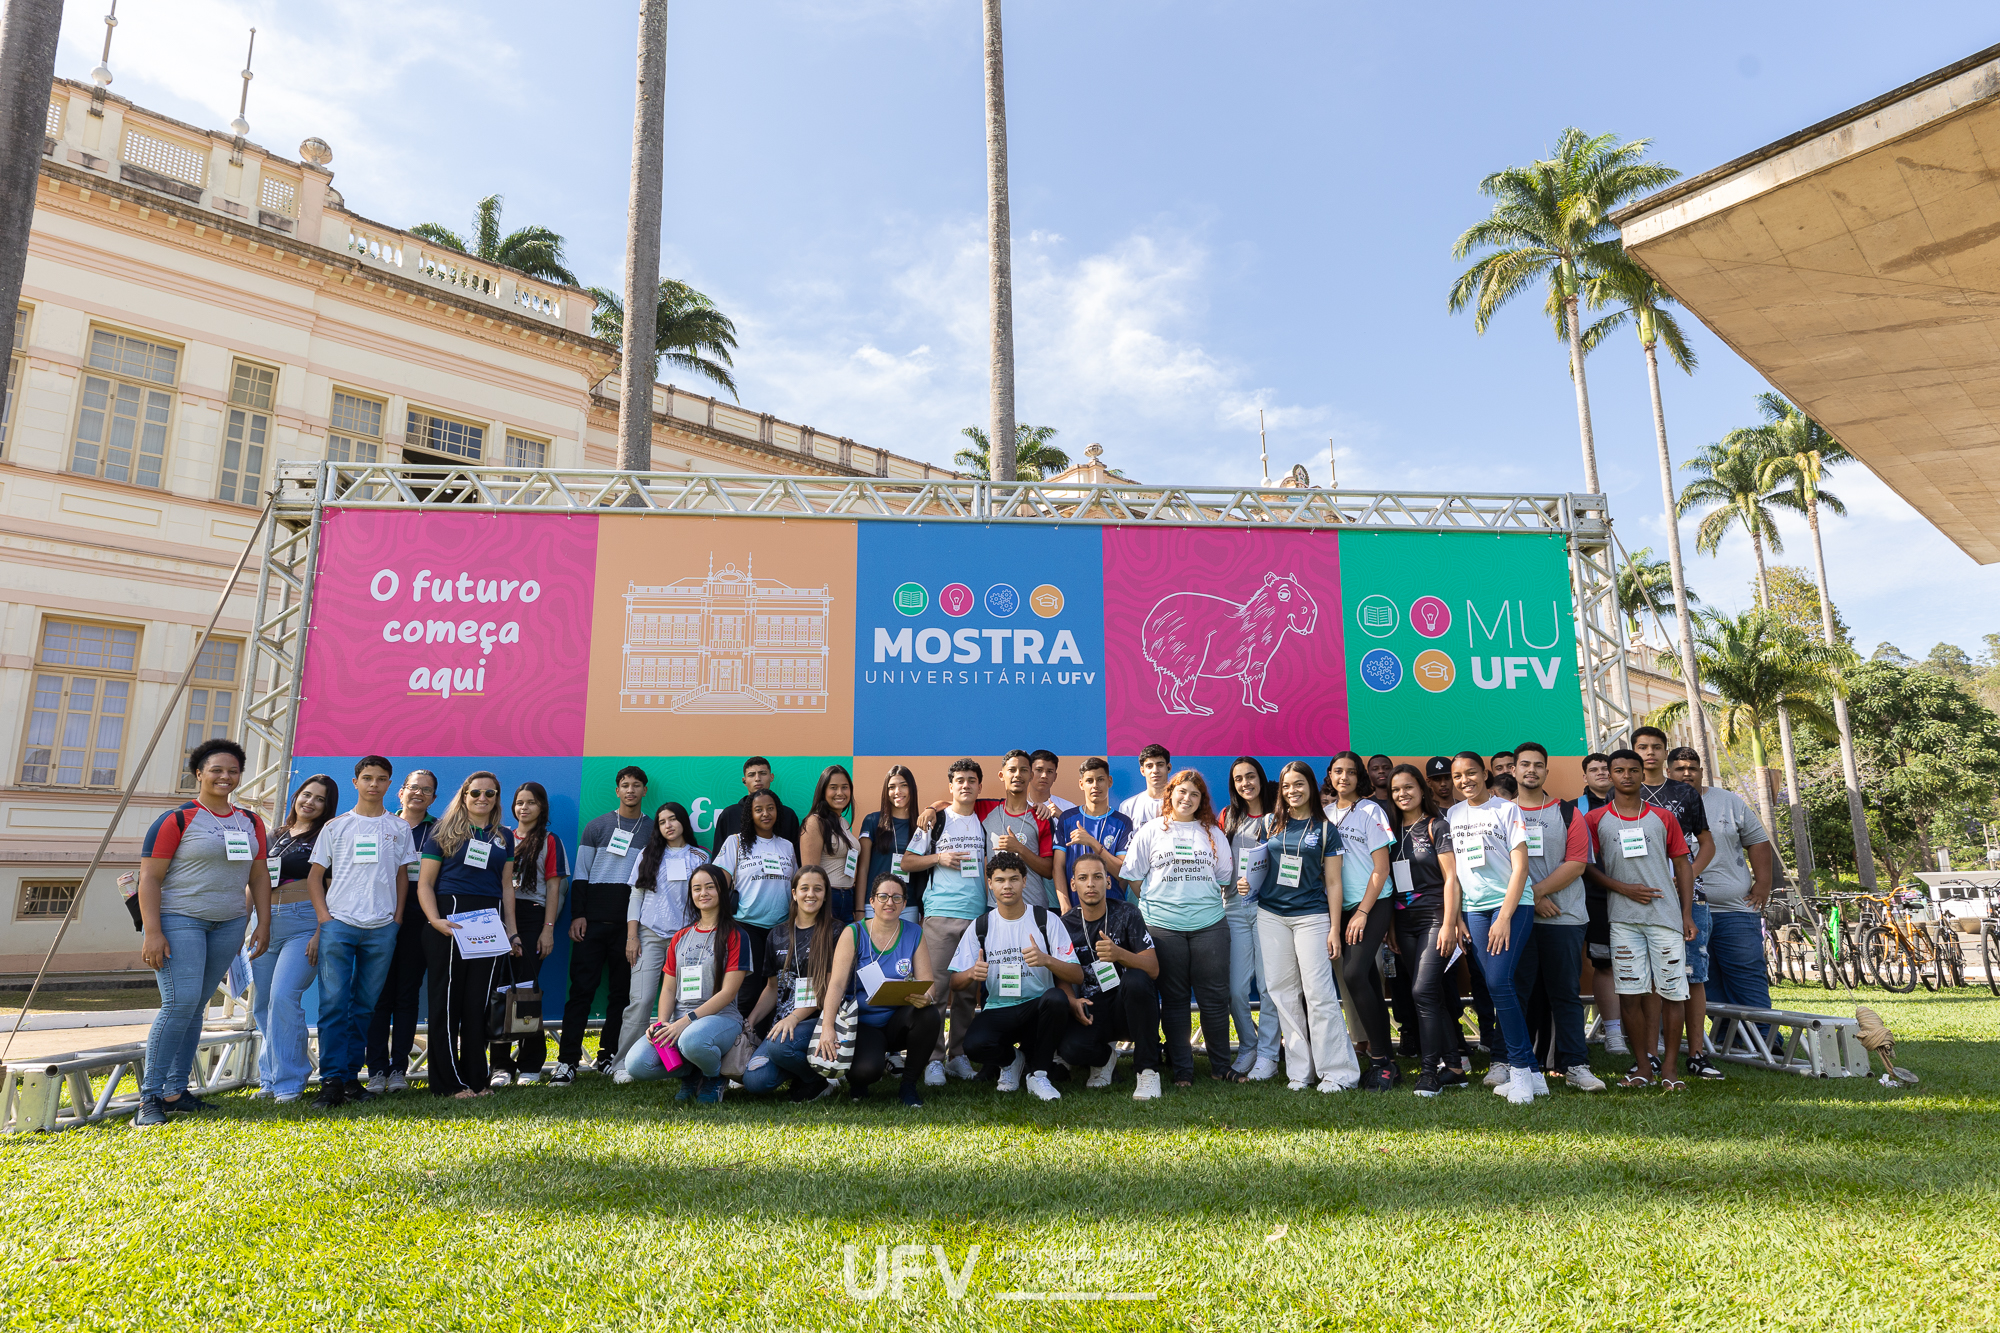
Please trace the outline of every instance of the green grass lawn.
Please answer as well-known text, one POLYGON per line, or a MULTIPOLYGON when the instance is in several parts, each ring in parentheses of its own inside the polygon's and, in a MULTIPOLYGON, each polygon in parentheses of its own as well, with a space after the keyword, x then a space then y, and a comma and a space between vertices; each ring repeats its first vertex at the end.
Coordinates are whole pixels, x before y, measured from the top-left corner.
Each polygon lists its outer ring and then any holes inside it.
MULTIPOLYGON (((1569 1093, 1517 1109, 1477 1087, 1434 1100, 1208 1084, 1147 1106, 1131 1102, 1129 1065, 1111 1093, 1075 1090, 1053 1105, 954 1083, 914 1113, 881 1096, 865 1109, 733 1099, 719 1108, 671 1107, 665 1085, 514 1089, 467 1106, 412 1093, 332 1115, 229 1096, 213 1114, 142 1133, 123 1122, 0 1144, 0 1315, 10 1328, 391 1329, 1318 1328, 1959 1329, 2000 1323, 2000 1003, 1982 990, 1903 998, 1861 993, 1899 1033, 1898 1059, 1924 1080, 1914 1091, 1740 1070, 1684 1093, 1569 1093), (928 1251, 908 1260, 902 1298, 855 1299, 844 1288, 843 1245, 861 1246, 856 1277, 871 1284, 876 1246, 941 1246, 954 1271, 980 1246, 963 1298, 953 1298, 928 1251), (1109 1288, 1155 1298, 1085 1304, 1005 1300, 999 1293, 1109 1288), (1072 1274, 1061 1254, 1097 1256, 1072 1274)), ((1831 1013, 1850 997, 1800 989, 1776 1003, 1831 1013)))

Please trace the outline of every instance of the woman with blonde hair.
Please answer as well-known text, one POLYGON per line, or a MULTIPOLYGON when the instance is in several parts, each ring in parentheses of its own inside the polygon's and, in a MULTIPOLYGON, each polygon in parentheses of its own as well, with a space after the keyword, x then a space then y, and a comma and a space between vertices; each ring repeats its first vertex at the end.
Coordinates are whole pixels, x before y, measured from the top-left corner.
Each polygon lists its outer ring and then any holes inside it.
MULTIPOLYGON (((432 1094, 462 1098, 489 1095, 487 1016, 497 958, 465 959, 454 944, 459 925, 447 919, 455 914, 484 909, 499 910, 504 921, 513 919, 512 837, 500 819, 500 779, 484 769, 467 776, 422 846, 418 888, 419 904, 433 931, 426 939, 429 1002, 428 1075, 432 1094)), ((516 956, 523 950, 517 934, 511 940, 516 956)))
POLYGON ((1212 1079, 1239 1083, 1245 1076, 1233 1070, 1229 1045, 1229 993, 1231 942, 1225 915, 1225 893, 1233 882, 1231 843, 1218 822, 1203 775, 1190 767, 1170 776, 1162 800, 1161 818, 1150 820, 1135 834, 1121 871, 1130 884, 1157 950, 1166 1050, 1176 1088, 1192 1088, 1194 1071, 1189 1012, 1190 994, 1199 1006, 1212 1079))

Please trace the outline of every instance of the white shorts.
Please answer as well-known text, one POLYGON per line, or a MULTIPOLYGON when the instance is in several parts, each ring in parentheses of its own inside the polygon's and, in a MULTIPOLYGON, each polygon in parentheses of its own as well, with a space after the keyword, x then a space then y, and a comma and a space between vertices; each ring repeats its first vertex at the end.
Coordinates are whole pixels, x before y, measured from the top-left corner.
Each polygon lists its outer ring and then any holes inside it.
POLYGON ((1687 943, 1681 930, 1661 925, 1630 923, 1612 921, 1609 928, 1615 989, 1620 996, 1654 993, 1669 1001, 1685 1001, 1690 993, 1686 965, 1687 943))

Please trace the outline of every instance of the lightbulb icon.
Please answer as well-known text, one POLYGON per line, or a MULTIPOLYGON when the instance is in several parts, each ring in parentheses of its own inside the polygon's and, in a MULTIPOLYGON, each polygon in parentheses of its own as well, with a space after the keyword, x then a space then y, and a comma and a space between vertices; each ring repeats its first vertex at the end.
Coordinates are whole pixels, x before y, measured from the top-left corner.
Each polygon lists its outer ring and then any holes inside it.
POLYGON ((1414 630, 1426 638, 1439 638, 1449 630, 1451 623, 1451 614, 1448 606, 1439 597, 1427 595, 1412 603, 1409 619, 1414 630))

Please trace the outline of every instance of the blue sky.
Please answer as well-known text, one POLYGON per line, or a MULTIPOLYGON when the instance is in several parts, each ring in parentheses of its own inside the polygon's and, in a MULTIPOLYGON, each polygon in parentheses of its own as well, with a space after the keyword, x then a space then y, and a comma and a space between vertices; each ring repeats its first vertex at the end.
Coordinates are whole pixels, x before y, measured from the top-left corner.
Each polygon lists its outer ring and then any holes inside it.
MULTIPOLYGON (((1926 5, 1923 23, 1884 24, 1877 4, 1614 6, 1581 31, 1574 6, 1406 6, 1012 1, 1006 10, 1020 418, 1057 427, 1071 452, 1101 441, 1109 463, 1144 481, 1256 481, 1258 407, 1265 411, 1274 474, 1300 460, 1322 482, 1332 447, 1343 486, 1545 492, 1582 487, 1566 363, 1534 299, 1506 311, 1484 338, 1446 309, 1454 237, 1484 212, 1475 185, 1486 172, 1542 154, 1565 125, 1654 139, 1656 157, 1693 175, 1990 44, 1991 10, 1968 4, 1926 5)), ((664 269, 711 294, 740 328, 737 377, 746 406, 943 464, 986 408, 983 110, 977 0, 687 0, 671 14, 664 269)), ((357 6, 306 0, 126 0, 112 60, 118 93, 196 124, 222 126, 234 115, 245 29, 259 27, 251 137, 289 155, 312 133, 332 143, 337 183, 353 210, 396 227, 433 219, 462 229, 481 194, 503 193, 508 223, 543 222, 568 236, 572 266, 587 282, 616 284, 623 242, 636 6, 579 3, 552 26, 547 5, 507 2, 357 6)), ((1827 531, 1833 592, 1865 651, 1884 638, 1919 656, 1941 638, 1972 648, 2000 623, 1965 608, 1994 603, 2000 568, 1979 568, 1864 470, 1852 466, 1831 483, 1852 511, 1827 531)), ((1634 338, 1618 334, 1589 361, 1600 469, 1624 545, 1664 547, 1643 361, 1634 338)), ((1703 329, 1695 333, 1702 369, 1664 388, 1675 461, 1752 419, 1760 378, 1703 329)), ((1710 603, 1748 605, 1751 552, 1739 537, 1713 558, 1691 552, 1689 582, 1710 603)), ((86 78, 102 39, 100 6, 69 4, 58 72, 86 78)), ((1810 563, 1806 532, 1789 526, 1787 560, 1810 563)))

